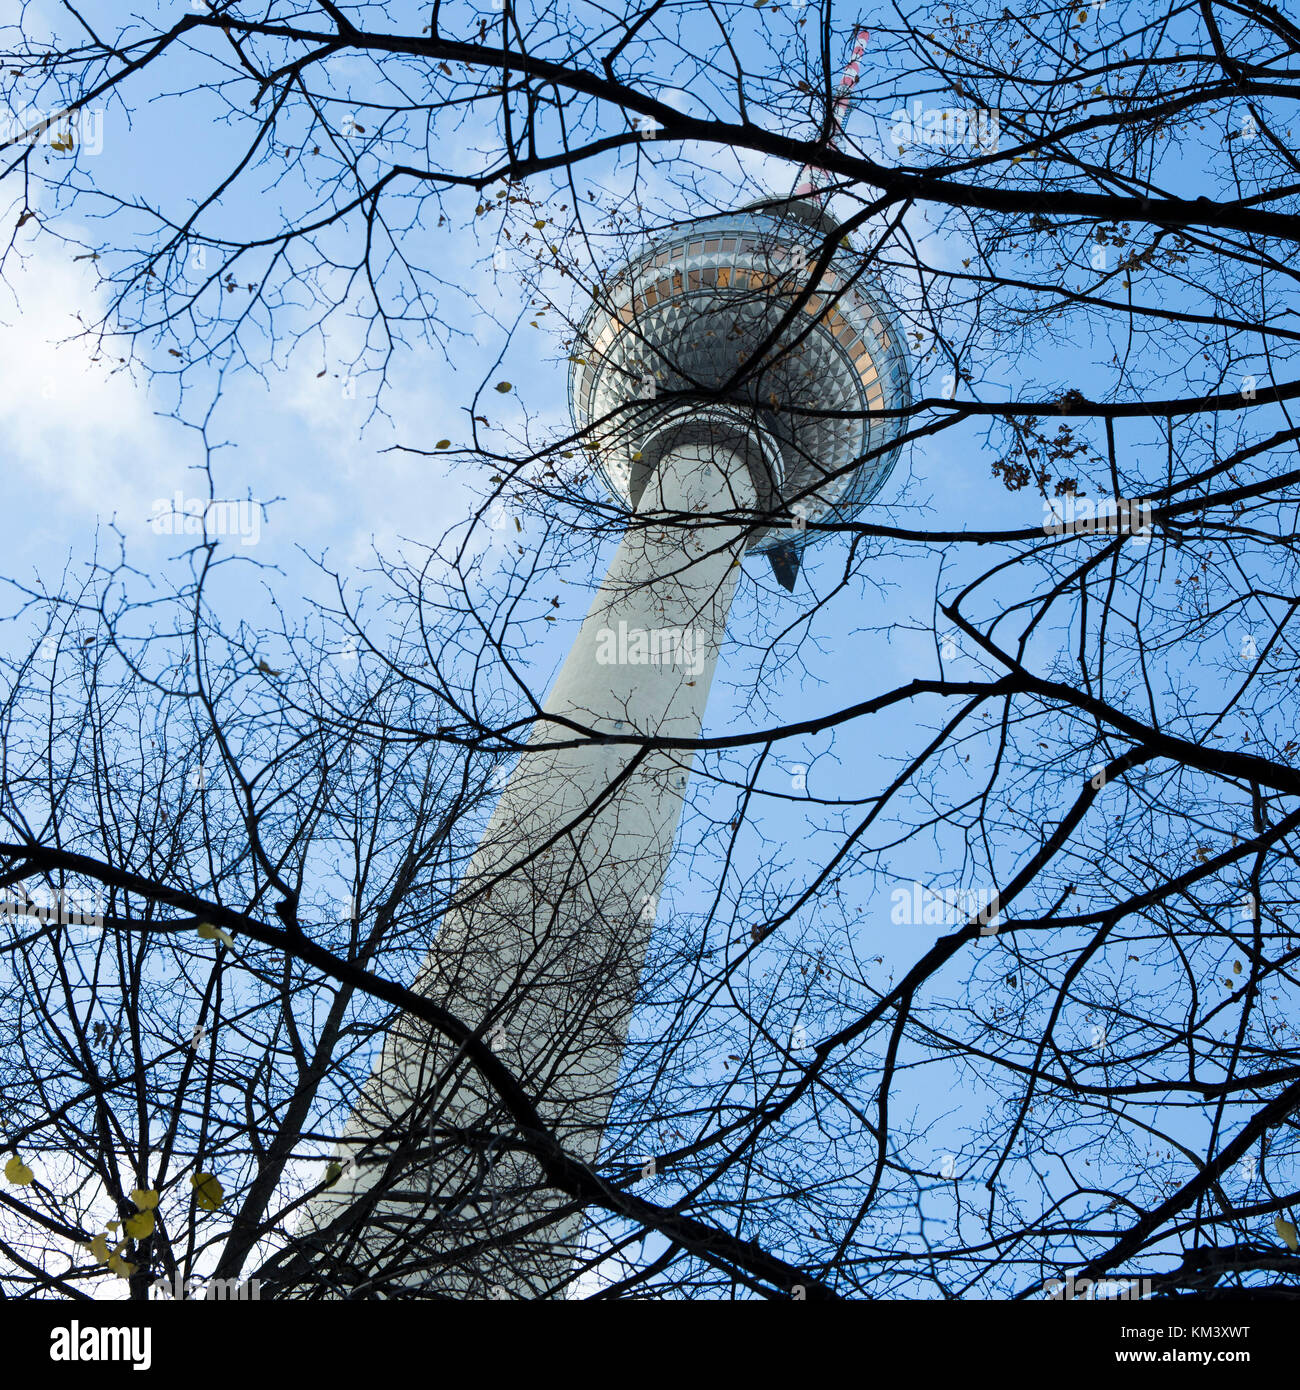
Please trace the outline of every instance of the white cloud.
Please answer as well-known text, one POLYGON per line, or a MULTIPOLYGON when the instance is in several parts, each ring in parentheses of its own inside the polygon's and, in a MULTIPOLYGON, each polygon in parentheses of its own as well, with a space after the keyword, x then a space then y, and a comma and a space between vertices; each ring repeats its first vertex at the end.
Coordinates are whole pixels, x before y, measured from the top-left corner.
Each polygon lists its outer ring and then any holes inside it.
POLYGON ((102 301, 90 264, 76 264, 50 241, 23 261, 10 264, 5 288, 0 291, 0 423, 4 465, 3 493, 10 517, 23 517, 34 531, 63 532, 62 521, 86 526, 96 516, 146 517, 151 500, 159 494, 160 467, 177 445, 177 428, 156 417, 144 385, 122 370, 112 373, 104 362, 96 363, 94 342, 80 335, 102 301))

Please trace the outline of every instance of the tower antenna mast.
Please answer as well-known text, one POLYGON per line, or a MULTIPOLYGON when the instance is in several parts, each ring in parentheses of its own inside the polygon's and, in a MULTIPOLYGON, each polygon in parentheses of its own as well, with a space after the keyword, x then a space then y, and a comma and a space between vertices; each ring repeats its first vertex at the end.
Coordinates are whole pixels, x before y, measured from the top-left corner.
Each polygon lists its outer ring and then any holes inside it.
MULTIPOLYGON (((839 149, 839 141, 843 131, 843 121, 849 107, 852 91, 860 75, 861 57, 870 41, 870 31, 860 25, 855 33, 849 59, 832 96, 832 123, 829 140, 829 149, 839 149)), ((810 164, 800 171, 792 196, 823 205, 829 194, 828 183, 831 177, 824 168, 810 164)))

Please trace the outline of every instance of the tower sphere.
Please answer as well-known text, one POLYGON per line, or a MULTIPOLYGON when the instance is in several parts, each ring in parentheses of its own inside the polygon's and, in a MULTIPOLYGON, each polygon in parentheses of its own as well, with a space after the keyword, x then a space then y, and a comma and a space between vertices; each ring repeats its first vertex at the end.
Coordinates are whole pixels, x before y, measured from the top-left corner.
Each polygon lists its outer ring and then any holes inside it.
POLYGON ((756 530, 747 549, 768 554, 782 583, 789 587, 808 533, 802 523, 849 519, 878 492, 898 458, 905 417, 879 413, 903 410, 912 403, 909 360, 896 312, 883 290, 864 273, 861 255, 841 239, 809 292, 811 275, 839 227, 812 201, 777 200, 691 221, 638 252, 614 271, 582 321, 573 350, 569 381, 571 413, 578 432, 589 430, 609 490, 633 508, 664 449, 718 426, 743 439, 760 506, 794 517, 756 530))

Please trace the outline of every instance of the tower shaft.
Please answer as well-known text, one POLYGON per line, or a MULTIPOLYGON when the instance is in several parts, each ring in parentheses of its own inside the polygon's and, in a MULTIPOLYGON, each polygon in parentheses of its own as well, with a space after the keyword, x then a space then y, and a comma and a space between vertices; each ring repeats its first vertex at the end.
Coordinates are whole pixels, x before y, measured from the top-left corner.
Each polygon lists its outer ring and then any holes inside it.
MULTIPOLYGON (((522 753, 414 985, 475 1028, 516 1075, 566 1150, 586 1163, 596 1161, 615 1089, 645 953, 682 808, 692 755, 599 741, 542 718, 522 753)), ((310 1204, 301 1234, 320 1243, 317 1274, 338 1292, 366 1296, 375 1284, 438 1298, 560 1297, 573 1272, 582 1217, 561 1194, 544 1191, 536 1162, 512 1145, 510 1120, 453 1046, 405 1016, 394 1025, 337 1152, 347 1164, 343 1178, 310 1204)), ((745 439, 700 430, 664 451, 543 709, 597 735, 697 738, 737 580, 746 529, 729 521, 692 526, 687 517, 747 510, 756 504, 745 439)))

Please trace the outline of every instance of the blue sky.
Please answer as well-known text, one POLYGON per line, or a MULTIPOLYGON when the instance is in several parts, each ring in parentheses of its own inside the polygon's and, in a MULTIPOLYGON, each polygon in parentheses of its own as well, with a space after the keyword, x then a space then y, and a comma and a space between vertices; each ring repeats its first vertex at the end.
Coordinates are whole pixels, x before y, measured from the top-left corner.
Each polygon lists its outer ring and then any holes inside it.
MULTIPOLYGON (((310 558, 322 554, 359 583, 373 552, 431 545, 468 521, 487 491, 491 468, 403 451, 466 441, 470 407, 488 414, 495 441, 557 439, 567 431, 565 346, 557 312, 518 318, 543 293, 572 308, 573 288, 549 272, 530 289, 512 259, 494 271, 487 231, 462 232, 469 195, 449 195, 445 228, 428 221, 408 232, 441 281, 446 328, 425 339, 416 331, 388 362, 385 394, 376 401, 374 373, 348 374, 365 330, 344 312, 288 352, 255 325, 244 345, 261 365, 223 374, 196 367, 181 398, 166 341, 140 344, 140 360, 111 372, 75 330, 104 311, 107 296, 81 246, 98 233, 81 208, 37 207, 66 242, 23 228, 0 302, 0 453, 0 503, 10 523, 4 574, 26 586, 78 575, 111 522, 122 532, 131 562, 146 573, 164 572, 181 546, 149 526, 157 500, 204 495, 207 437, 220 496, 269 502, 256 546, 228 545, 269 571, 231 571, 222 600, 232 617, 267 616, 263 583, 291 615, 304 612, 304 596, 328 593, 310 558)), ((938 649, 950 626, 934 612, 936 582, 948 590, 966 565, 987 566, 989 555, 958 556, 941 580, 935 551, 887 544, 814 617, 807 640, 755 679, 767 634, 839 581, 848 541, 831 536, 813 548, 793 599, 775 589, 764 559, 749 560, 707 717, 705 735, 828 712, 939 669, 938 649)), ((795 968, 821 932, 847 932, 873 981, 897 975, 947 928, 891 924, 889 889, 898 882, 976 883, 976 866, 953 860, 951 836, 891 846, 873 883, 862 866, 842 902, 825 895, 801 914, 797 932, 757 954, 755 969, 795 968)), ((911 446, 873 505, 872 516, 934 530, 1032 527, 1042 521, 1042 501, 1034 487, 1009 493, 993 475, 978 423, 911 446)), ((184 120, 140 118, 130 129, 120 109, 107 111, 103 152, 85 169, 98 182, 160 196, 198 189, 230 150, 217 99, 182 104, 184 120)), ((928 737, 939 705, 911 706, 780 748, 762 783, 785 796, 804 767, 812 796, 853 799, 882 784, 928 737)), ((1126 335, 1076 322, 1055 344, 1031 357, 984 334, 973 362, 978 395, 1044 398, 1071 386, 1100 390, 1126 335)), ((726 886, 743 919, 765 874, 788 889, 834 844, 839 815, 775 800, 761 806, 726 886)), ((786 192, 798 171, 754 156, 736 161, 655 145, 639 197, 674 217, 691 206, 672 161, 691 161, 697 197, 724 201, 740 166, 751 197, 786 192)), ((666 900, 666 911, 698 912, 718 884, 707 876, 717 843, 704 811, 723 812, 735 792, 699 781, 666 900)), ((919 1115, 913 1158, 961 1151, 961 1103, 948 1072, 916 1070, 899 1105, 919 1115)), ((603 559, 569 562, 556 625, 527 652, 535 690, 547 685, 586 609, 585 590, 600 577, 603 559)), ((876 70, 850 128, 885 163, 901 158, 887 139, 895 111, 911 99, 876 70)), ((935 265, 956 272, 972 252, 964 238, 913 211, 906 225, 935 265)), ((610 208, 632 188, 630 158, 594 162, 584 176, 610 208)), ((1231 664, 1235 628, 1177 675, 1213 688, 1231 664)), ((274 199, 250 183, 221 209, 226 224, 275 219, 274 199)), ((1160 430, 1133 425, 1123 439, 1134 468, 1158 477, 1160 430)), ((977 660, 960 640, 946 665, 953 675, 975 674, 977 660)), ((1044 660, 1069 648, 1071 633, 1045 633, 1034 653, 1044 660)), ((667 72, 664 99, 686 110, 701 98, 671 84, 686 77, 667 72)), ((334 80, 370 87, 369 63, 339 66, 334 80)), ((942 363, 918 364, 917 385, 939 395, 942 363)), ((749 15, 737 24, 757 56, 760 24, 786 22, 749 15)), ((972 771, 952 770, 975 785, 989 741, 971 743, 972 771)), ((1170 182, 1192 184, 1197 165, 1190 155, 1185 170, 1171 162, 1170 182)), ((308 310, 290 305, 281 322, 306 326, 308 310)), ((486 134, 465 126, 454 137, 469 148, 486 134)), ((531 522, 507 540, 537 543, 531 522)), ((994 964, 1005 947, 995 940, 980 948, 994 964)), ((600 255, 613 261, 618 239, 610 236, 600 255)), ((1092 1021, 1082 1016, 1070 1026, 1085 1037, 1092 1021)))

